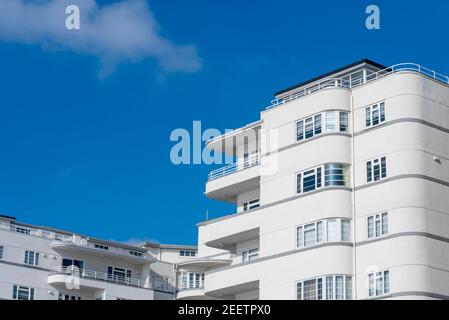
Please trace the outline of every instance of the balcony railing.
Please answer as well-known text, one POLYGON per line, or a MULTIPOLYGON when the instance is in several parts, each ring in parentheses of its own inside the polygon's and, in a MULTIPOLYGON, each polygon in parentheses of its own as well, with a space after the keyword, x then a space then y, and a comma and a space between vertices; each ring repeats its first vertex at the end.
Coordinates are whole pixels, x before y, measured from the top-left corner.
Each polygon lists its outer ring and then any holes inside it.
POLYGON ((256 153, 258 154, 253 155, 249 158, 221 168, 216 169, 210 172, 208 176, 208 181, 209 181, 225 176, 229 175, 247 168, 255 166, 260 164, 260 153, 256 153))
POLYGON ((132 278, 124 276, 121 276, 103 272, 76 268, 77 267, 57 267, 53 269, 53 274, 61 274, 65 275, 78 276, 81 278, 104 281, 124 285, 159 290, 168 291, 168 278, 153 276, 151 282, 149 283, 140 279, 132 278))
MULTIPOLYGON (((413 72, 421 74, 440 82, 444 84, 449 84, 449 77, 414 63, 401 63, 378 71, 360 76, 355 76, 352 74, 339 78, 325 79, 318 83, 288 95, 282 98, 272 100, 270 105, 265 109, 269 109, 284 104, 290 101, 298 99, 312 93, 330 88, 353 88, 378 79, 391 74, 399 72, 413 72)), ((359 73, 360 71, 354 72, 359 73)))

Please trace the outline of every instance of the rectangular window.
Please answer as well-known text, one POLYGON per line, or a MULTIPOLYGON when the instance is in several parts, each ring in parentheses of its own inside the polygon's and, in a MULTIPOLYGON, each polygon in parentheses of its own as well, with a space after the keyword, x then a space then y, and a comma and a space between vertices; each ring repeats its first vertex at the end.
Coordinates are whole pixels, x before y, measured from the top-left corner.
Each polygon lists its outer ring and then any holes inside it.
POLYGON ((16 232, 19 233, 25 234, 29 234, 31 233, 31 229, 24 227, 13 225, 11 225, 11 230, 16 232))
POLYGON ((387 177, 386 161, 386 157, 383 157, 371 160, 370 160, 366 162, 366 166, 367 182, 377 181, 379 180, 387 177))
POLYGON ((321 187, 322 186, 321 181, 322 174, 321 167, 316 168, 312 169, 306 171, 302 173, 298 173, 297 176, 297 193, 304 193, 309 192, 321 187))
POLYGON ((386 271, 374 272, 376 273, 371 273, 368 275, 369 287, 369 296, 378 296, 383 295, 389 293, 390 289, 389 276, 389 270, 384 270, 386 271))
POLYGON ((302 120, 297 122, 297 141, 303 140, 304 138, 304 121, 302 120))
POLYGON ((381 103, 370 106, 365 108, 365 124, 366 128, 373 127, 371 126, 376 126, 384 122, 385 122, 385 102, 381 102, 381 103))
POLYGON ((350 241, 351 239, 350 221, 348 220, 341 220, 341 235, 342 241, 350 241))
POLYGON ((100 244, 96 244, 95 242, 94 246, 95 248, 103 250, 109 250, 109 247, 105 245, 100 244))
POLYGON ((62 266, 64 270, 64 271, 71 270, 72 273, 75 273, 83 270, 84 262, 80 260, 63 258, 62 262, 62 266))
POLYGON ((347 185, 348 177, 347 179, 348 166, 346 165, 335 163, 328 163, 330 164, 325 164, 324 168, 325 178, 325 186, 345 186, 347 185))
POLYGON ((339 131, 342 132, 348 132, 349 121, 348 117, 348 113, 346 112, 339 112, 340 119, 339 124, 339 131))
POLYGON ((37 266, 39 262, 39 253, 37 253, 33 251, 25 251, 25 254, 24 263, 28 265, 37 266))
POLYGON ((336 130, 336 113, 332 111, 333 112, 326 112, 326 130, 327 132, 331 132, 336 130))
POLYGON ((253 209, 260 207, 260 200, 258 199, 254 199, 254 200, 243 202, 243 211, 245 211, 253 209))
POLYGON ((2 246, 0 246, 0 259, 4 259, 3 258, 4 247, 2 246))
POLYGON ((257 258, 259 253, 259 249, 257 248, 253 248, 255 249, 246 250, 242 251, 241 255, 242 257, 242 261, 243 263, 251 261, 257 258))
POLYGON ((180 250, 179 253, 180 256, 190 256, 194 257, 196 253, 195 251, 187 250, 180 250))
POLYGON ((313 117, 312 117, 305 119, 305 138, 308 139, 314 136, 314 130, 313 117))
POLYGON ((14 285, 13 288, 13 294, 12 296, 13 300, 34 300, 34 288, 31 288, 22 286, 14 285))
POLYGON ((337 241, 337 220, 333 219, 331 220, 327 220, 327 231, 326 238, 328 242, 329 242, 337 241))
POLYGON ((388 213, 382 213, 373 215, 367 217, 367 228, 368 238, 380 237, 381 236, 388 234, 388 213))
POLYGON ((351 237, 350 220, 344 219, 326 219, 296 227, 296 244, 297 248, 312 246, 320 243, 332 241, 350 241, 351 237))
POLYGON ((322 115, 320 114, 314 116, 315 126, 315 135, 321 134, 322 130, 322 115))
POLYGON ((352 279, 350 276, 338 275, 330 275, 328 276, 296 282, 297 300, 320 300, 324 299, 329 300, 339 300, 352 299, 352 279))

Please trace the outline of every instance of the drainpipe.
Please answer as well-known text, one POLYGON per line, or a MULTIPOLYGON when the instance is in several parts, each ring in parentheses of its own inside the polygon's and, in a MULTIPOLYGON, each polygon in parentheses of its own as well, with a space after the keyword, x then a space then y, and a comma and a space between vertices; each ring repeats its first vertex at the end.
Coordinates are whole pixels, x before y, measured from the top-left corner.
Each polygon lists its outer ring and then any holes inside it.
POLYGON ((353 245, 353 269, 354 275, 353 280, 354 278, 353 285, 353 299, 357 301, 357 263, 356 234, 356 206, 355 202, 356 198, 355 193, 355 154, 354 149, 355 143, 354 138, 355 140, 354 133, 354 112, 355 114, 352 88, 351 91, 350 101, 351 119, 351 162, 352 172, 351 176, 352 184, 352 223, 353 235, 352 239, 353 245))

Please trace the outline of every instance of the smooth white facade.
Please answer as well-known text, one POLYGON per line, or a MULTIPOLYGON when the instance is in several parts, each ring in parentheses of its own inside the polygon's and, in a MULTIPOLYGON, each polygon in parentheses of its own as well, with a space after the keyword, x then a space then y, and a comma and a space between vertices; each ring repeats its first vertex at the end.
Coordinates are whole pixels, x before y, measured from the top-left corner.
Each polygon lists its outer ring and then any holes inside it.
POLYGON ((140 245, 128 245, 121 243, 102 240, 51 228, 34 226, 18 222, 13 218, 0 215, 0 299, 68 300, 111 300, 120 299, 143 300, 175 299, 175 281, 174 264, 192 258, 196 253, 196 247, 147 243, 140 245), (189 251, 189 256, 184 255, 189 251))
POLYGON ((279 93, 270 108, 261 112, 260 120, 233 132, 210 140, 206 147, 236 157, 237 165, 212 171, 206 185, 206 197, 235 204, 235 213, 199 224, 198 257, 189 262, 177 265, 179 299, 449 299, 449 79, 417 65, 407 64, 386 68, 370 61, 364 60, 315 80, 279 93), (193 274, 203 274, 200 283, 189 275, 193 274), (257 155, 257 161, 252 161, 250 154, 257 155), (259 206, 249 208, 251 201, 259 206))

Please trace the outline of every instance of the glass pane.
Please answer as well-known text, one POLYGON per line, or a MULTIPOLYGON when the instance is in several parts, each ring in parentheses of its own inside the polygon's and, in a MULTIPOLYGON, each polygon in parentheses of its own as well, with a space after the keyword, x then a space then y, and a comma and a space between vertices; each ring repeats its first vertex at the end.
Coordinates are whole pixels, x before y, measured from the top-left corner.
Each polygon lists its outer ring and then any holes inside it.
POLYGON ((303 245, 303 229, 302 227, 298 227, 297 230, 297 247, 302 247, 303 245))
POLYGON ((372 120, 373 118, 372 124, 375 125, 379 124, 379 110, 377 109, 377 105, 376 107, 373 107, 372 116, 372 120))
POLYGON ((333 294, 333 278, 332 276, 328 276, 327 278, 326 276, 326 299, 328 300, 332 300, 334 299, 333 294))
POLYGON ((321 221, 317 222, 316 226, 317 232, 316 231, 317 235, 317 239, 316 242, 319 243, 323 242, 323 223, 324 222, 321 221))
POLYGON ((340 112, 340 131, 343 132, 347 132, 348 130, 348 113, 344 112, 340 112))
POLYGON ((380 104, 380 121, 383 122, 385 121, 385 103, 383 102, 381 103, 380 104))
POLYGON ((321 171, 322 171, 321 167, 320 167, 316 169, 316 174, 317 178, 316 187, 319 188, 321 187, 321 178, 322 176, 321 171))
POLYGON ((383 293, 383 280, 382 273, 380 272, 378 272, 376 276, 376 295, 382 295, 383 293))
POLYGON ((388 234, 388 215, 387 213, 383 213, 382 216, 382 235, 388 234))
POLYGON ((337 221, 334 219, 330 220, 327 220, 327 241, 329 242, 333 241, 337 241, 337 221))
POLYGON ((320 134, 322 131, 322 118, 321 114, 319 114, 315 116, 315 135, 320 134))
POLYGON ((323 296, 322 289, 322 278, 318 278, 317 281, 317 300, 322 300, 322 294, 323 296))
POLYGON ((299 282, 297 284, 297 300, 302 300, 302 284, 303 283, 299 282))
POLYGON ((314 133, 313 128, 313 118, 307 118, 305 122, 305 138, 307 139, 313 137, 314 133))
POLYGON ((367 182, 371 182, 372 180, 372 170, 371 161, 368 161, 366 164, 367 180, 367 182))
POLYGON ((316 279, 314 279, 312 280, 304 281, 304 295, 303 299, 306 300, 316 300, 316 279))
POLYGON ((310 175, 308 175, 304 174, 303 183, 303 192, 307 192, 315 190, 316 186, 316 177, 314 173, 310 175))
POLYGON ((373 296, 374 294, 374 274, 369 274, 369 296, 373 296))
POLYGON ((386 171, 386 159, 387 158, 383 157, 381 159, 381 174, 382 178, 385 178, 387 174, 386 171))
POLYGON ((380 236, 381 234, 381 222, 378 216, 376 216, 375 225, 375 233, 376 237, 380 236))
POLYGON ((373 165, 373 169, 374 181, 378 181, 380 178, 380 167, 379 163, 373 165))
POLYGON ((368 238, 374 237, 374 217, 370 216, 372 217, 368 217, 367 224, 368 222, 368 238))
POLYGON ((384 294, 389 293, 389 271, 384 271, 384 294))
POLYGON ((307 247, 315 244, 315 228, 313 224, 312 223, 313 228, 308 228, 308 226, 305 226, 304 235, 304 245, 307 247))
POLYGON ((346 277, 346 298, 347 300, 351 300, 352 298, 352 277, 346 277))
POLYGON ((341 164, 326 164, 325 167, 325 186, 343 186, 346 184, 345 181, 345 174, 346 168, 341 164))
POLYGON ((344 292, 343 283, 343 276, 336 276, 336 300, 342 300, 344 298, 343 294, 344 292))
POLYGON ((299 121, 298 123, 297 121, 297 141, 299 141, 303 139, 304 137, 304 125, 303 121, 299 121))
POLYGON ((369 106, 367 109, 366 107, 365 114, 365 123, 366 127, 372 126, 371 125, 371 112, 369 106))
POLYGON ((301 178, 301 174, 297 174, 297 193, 301 193, 301 185, 302 183, 301 178))
POLYGON ((335 131, 336 129, 335 112, 326 112, 326 131, 335 131))
POLYGON ((350 232, 350 221, 348 220, 342 220, 341 223, 341 229, 342 241, 350 241, 351 236, 350 232))

